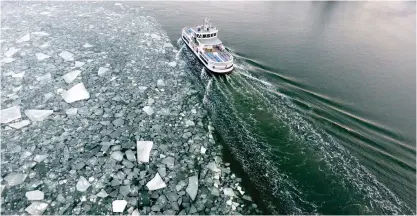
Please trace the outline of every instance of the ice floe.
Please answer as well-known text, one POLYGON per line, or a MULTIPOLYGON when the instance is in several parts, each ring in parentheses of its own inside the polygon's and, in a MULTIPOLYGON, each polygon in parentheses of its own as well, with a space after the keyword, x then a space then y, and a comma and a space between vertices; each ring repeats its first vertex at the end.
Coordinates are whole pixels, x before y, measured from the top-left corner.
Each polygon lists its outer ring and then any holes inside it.
POLYGON ((223 191, 226 196, 230 196, 231 197, 235 196, 235 194, 232 188, 224 188, 223 191))
POLYGON ((75 61, 74 67, 77 68, 82 67, 85 63, 86 62, 75 61))
POLYGON ((108 196, 107 192, 103 189, 96 195, 99 197, 104 198, 108 196))
POLYGON ((6 183, 10 186, 14 186, 22 184, 25 180, 27 176, 28 175, 24 174, 12 172, 13 173, 10 173, 3 179, 8 182, 6 183))
POLYGON ((205 154, 205 153, 207 149, 203 147, 201 147, 200 152, 201 154, 205 154))
POLYGON ((20 51, 20 48, 15 48, 13 47, 9 49, 3 54, 7 57, 12 57, 13 55, 19 51, 20 51))
POLYGON ((117 212, 119 213, 123 212, 127 204, 127 201, 123 200, 114 200, 112 203, 112 208, 113 212, 117 212))
POLYGON ((76 185, 77 192, 78 191, 83 192, 87 191, 87 189, 92 185, 82 176, 81 175, 76 185))
POLYGON ((137 158, 138 162, 149 162, 150 153, 153 146, 153 142, 151 141, 137 141, 137 158))
POLYGON ((160 38, 162 37, 158 35, 153 33, 152 35, 151 33, 151 38, 158 40, 162 39, 160 38))
POLYGON ((16 129, 20 129, 30 124, 30 121, 28 120, 22 120, 22 121, 14 123, 9 124, 9 126, 16 129))
POLYGON ((39 154, 35 156, 33 160, 39 163, 46 159, 48 156, 47 154, 39 155, 39 154))
POLYGON ((1 62, 6 64, 11 63, 17 59, 6 57, 8 58, 3 58, 1 61, 1 62))
POLYGON ((70 109, 66 109, 65 113, 69 116, 72 116, 77 114, 78 110, 77 108, 68 108, 70 109))
POLYGON ((38 61, 42 61, 46 59, 51 57, 51 56, 41 53, 36 53, 35 55, 38 61))
POLYGON ((25 195, 28 200, 33 201, 43 200, 44 198, 44 193, 42 191, 38 190, 33 190, 35 191, 30 191, 26 192, 26 194, 25 195))
POLYGON ((1 110, 0 115, 1 122, 0 123, 7 123, 15 120, 21 118, 20 106, 15 106, 1 110))
POLYGON ((43 32, 32 32, 31 35, 40 36, 40 37, 45 36, 49 36, 49 33, 43 32))
POLYGON ((23 78, 25 74, 25 72, 19 72, 21 73, 12 74, 12 77, 15 78, 23 78))
POLYGON ((175 62, 169 62, 168 65, 172 67, 176 67, 177 63, 175 62))
POLYGON ((166 184, 165 183, 160 176, 159 173, 156 173, 155 177, 150 181, 146 184, 146 185, 150 191, 161 189, 166 187, 166 184))
POLYGON ((122 152, 118 151, 116 151, 111 154, 111 158, 117 161, 121 161, 123 160, 123 156, 122 152))
POLYGON ((16 43, 20 43, 29 41, 31 39, 30 34, 26 34, 26 35, 17 40, 16 43))
POLYGON ((86 43, 82 46, 85 48, 90 48, 94 46, 88 43, 86 43))
POLYGON ((76 101, 88 99, 90 98, 90 94, 89 93, 86 89, 83 83, 79 83, 75 85, 70 89, 68 90, 63 92, 61 95, 66 102, 68 103, 72 103, 76 101))
POLYGON ((196 175, 194 176, 189 177, 188 181, 188 185, 186 189, 187 194, 188 194, 193 201, 194 201, 195 198, 197 194, 198 188, 198 176, 196 175))
POLYGON ((70 72, 69 72, 64 75, 63 76, 63 80, 64 78, 65 82, 69 84, 69 83, 73 82, 76 78, 81 72, 81 70, 75 70, 70 72))
POLYGON ((65 51, 63 51, 58 55, 66 61, 73 61, 74 59, 74 54, 70 53, 72 52, 65 51))
POLYGON ((25 115, 32 121, 42 121, 48 118, 54 111, 52 110, 25 110, 25 115))
POLYGON ((100 67, 98 71, 98 76, 102 76, 109 71, 109 68, 104 67, 100 67))
POLYGON ((47 203, 39 202, 33 202, 24 210, 27 212, 32 215, 42 215, 44 211, 45 211, 48 206, 48 204, 47 203))
POLYGON ((165 85, 165 84, 163 80, 159 79, 157 81, 157 86, 160 87, 166 86, 165 85))
POLYGON ((153 109, 149 106, 145 106, 143 109, 143 110, 146 114, 150 116, 151 115, 154 113, 153 109))
POLYGON ((136 161, 136 157, 133 151, 129 149, 130 150, 128 150, 124 153, 126 154, 126 158, 130 161, 136 161))

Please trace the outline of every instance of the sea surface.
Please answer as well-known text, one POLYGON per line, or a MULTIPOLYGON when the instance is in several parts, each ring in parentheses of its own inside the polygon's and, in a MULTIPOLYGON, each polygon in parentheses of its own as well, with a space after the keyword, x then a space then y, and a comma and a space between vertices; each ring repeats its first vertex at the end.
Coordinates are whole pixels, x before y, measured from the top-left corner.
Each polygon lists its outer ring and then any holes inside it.
POLYGON ((178 59, 186 61, 188 77, 200 92, 201 97, 212 118, 216 133, 216 138, 225 148, 224 157, 243 178, 245 186, 257 203, 266 213, 291 214, 416 214, 416 2, 148 2, 122 2, 133 7, 143 7, 150 16, 154 16, 168 33, 171 41, 180 51, 178 59), (194 26, 202 23, 205 16, 220 30, 218 36, 235 57, 235 70, 229 76, 214 76, 208 73, 179 39, 183 26, 194 26))

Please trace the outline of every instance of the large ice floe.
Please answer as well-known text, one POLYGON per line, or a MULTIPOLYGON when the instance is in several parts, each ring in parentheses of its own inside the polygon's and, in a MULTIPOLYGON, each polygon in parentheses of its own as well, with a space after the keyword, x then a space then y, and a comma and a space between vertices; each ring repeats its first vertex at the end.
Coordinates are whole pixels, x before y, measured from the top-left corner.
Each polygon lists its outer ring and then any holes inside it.
POLYGON ((67 2, 8 2, 6 11, 2 15, 2 26, 9 27, 6 34, 2 34, 2 54, 1 135, 2 141, 1 174, 2 203, 1 214, 8 215, 107 215, 111 214, 134 215, 162 214, 166 215, 187 214, 260 214, 258 210, 242 187, 240 178, 234 176, 229 166, 222 161, 222 147, 213 140, 210 118, 187 75, 189 69, 158 22, 144 13, 140 6, 132 6, 122 3, 117 5, 97 2, 67 2), (232 197, 230 191, 236 191, 232 197))

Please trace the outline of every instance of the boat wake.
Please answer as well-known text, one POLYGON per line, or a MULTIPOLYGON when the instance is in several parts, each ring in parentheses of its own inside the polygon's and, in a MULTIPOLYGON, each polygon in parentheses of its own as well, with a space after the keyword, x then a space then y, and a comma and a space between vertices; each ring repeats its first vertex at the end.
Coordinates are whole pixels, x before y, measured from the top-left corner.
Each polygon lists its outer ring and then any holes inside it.
POLYGON ((249 188, 253 188, 251 194, 256 200, 263 200, 260 204, 265 211, 271 214, 410 214, 414 211, 385 186, 346 149, 318 125, 304 114, 290 98, 282 94, 276 86, 255 76, 251 71, 251 67, 244 61, 236 60, 233 73, 225 77, 212 76, 207 79, 207 74, 192 54, 184 53, 188 76, 195 85, 200 88, 205 106, 210 111, 212 120, 220 139, 233 158, 228 157, 224 160, 236 160, 237 169, 242 169, 244 184, 249 188))

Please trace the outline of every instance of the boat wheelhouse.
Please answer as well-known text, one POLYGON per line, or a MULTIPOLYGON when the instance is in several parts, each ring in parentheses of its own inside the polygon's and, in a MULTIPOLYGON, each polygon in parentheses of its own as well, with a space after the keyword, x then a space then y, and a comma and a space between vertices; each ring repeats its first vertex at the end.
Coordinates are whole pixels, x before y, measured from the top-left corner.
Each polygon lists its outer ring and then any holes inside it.
POLYGON ((233 57, 225 48, 221 41, 218 37, 218 32, 217 28, 213 27, 207 18, 206 18, 203 25, 198 26, 194 27, 187 27, 183 28, 182 33, 182 39, 185 43, 193 52, 197 57, 204 65, 209 71, 216 73, 230 73, 233 69, 233 57))

